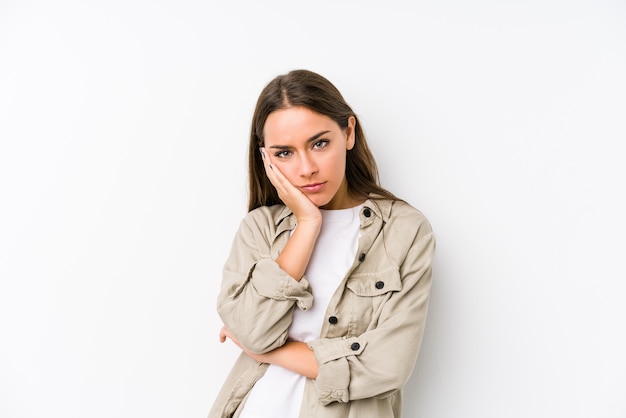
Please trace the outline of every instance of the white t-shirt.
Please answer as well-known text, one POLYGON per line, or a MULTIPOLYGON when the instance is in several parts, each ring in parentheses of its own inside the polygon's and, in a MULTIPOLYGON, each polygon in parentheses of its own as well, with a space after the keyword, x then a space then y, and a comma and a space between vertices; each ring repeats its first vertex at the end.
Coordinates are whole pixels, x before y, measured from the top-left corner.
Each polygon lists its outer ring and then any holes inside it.
MULTIPOLYGON (((332 296, 353 262, 356 254, 360 232, 360 220, 359 215, 362 205, 353 208, 336 210, 322 210, 323 223, 305 274, 311 286, 314 299, 312 308, 305 311, 294 309, 293 321, 289 329, 289 336, 291 340, 306 342, 319 338, 329 300, 332 296)), ((306 377, 276 365, 270 365, 262 378, 258 380, 250 393, 240 418, 298 418, 300 411, 306 377)))

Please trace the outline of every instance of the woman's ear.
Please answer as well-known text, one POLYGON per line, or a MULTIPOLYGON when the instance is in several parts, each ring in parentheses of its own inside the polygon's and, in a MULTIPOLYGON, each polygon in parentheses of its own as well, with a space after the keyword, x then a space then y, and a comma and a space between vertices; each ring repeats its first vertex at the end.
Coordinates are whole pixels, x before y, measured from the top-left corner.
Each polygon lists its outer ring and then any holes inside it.
POLYGON ((355 134, 356 120, 355 116, 349 116, 348 121, 348 125, 345 131, 346 133, 346 141, 347 139, 346 148, 347 150, 351 150, 354 147, 355 143, 355 134))

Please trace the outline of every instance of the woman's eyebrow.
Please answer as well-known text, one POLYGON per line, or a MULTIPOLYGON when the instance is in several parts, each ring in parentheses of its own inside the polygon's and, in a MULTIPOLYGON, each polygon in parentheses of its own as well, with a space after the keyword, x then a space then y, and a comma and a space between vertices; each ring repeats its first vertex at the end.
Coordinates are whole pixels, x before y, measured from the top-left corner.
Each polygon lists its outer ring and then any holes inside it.
POLYGON ((306 141, 308 143, 312 142, 316 140, 321 136, 325 134, 330 132, 330 130, 326 130, 326 131, 319 132, 319 133, 313 136, 306 141))
MULTIPOLYGON (((321 136, 332 131, 328 130, 327 130, 318 133, 306 140, 306 144, 312 142, 316 140, 321 136)), ((291 146, 281 145, 273 145, 268 148, 283 149, 287 149, 292 148, 291 146)))

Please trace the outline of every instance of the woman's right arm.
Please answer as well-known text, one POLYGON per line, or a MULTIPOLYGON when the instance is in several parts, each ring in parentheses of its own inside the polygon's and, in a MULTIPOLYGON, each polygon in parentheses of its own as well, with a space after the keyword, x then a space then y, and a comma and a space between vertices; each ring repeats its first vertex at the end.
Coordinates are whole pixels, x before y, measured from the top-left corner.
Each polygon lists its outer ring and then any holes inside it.
POLYGON ((299 190, 291 184, 278 168, 272 164, 271 156, 265 152, 264 148, 260 148, 266 173, 281 199, 293 212, 297 220, 297 226, 282 252, 276 260, 280 267, 298 281, 302 278, 308 264, 321 229, 322 217, 320 210, 299 190))
POLYGON ((295 306, 306 311, 312 304, 313 299, 307 279, 301 277, 297 280, 281 267, 277 261, 272 258, 271 239, 273 232, 268 233, 269 228, 263 223, 274 222, 269 212, 248 215, 241 223, 232 244, 231 250, 223 269, 223 277, 217 307, 218 312, 225 326, 237 337, 240 342, 252 352, 263 353, 281 346, 287 341, 288 329, 292 321, 292 313, 295 306))
POLYGON ((297 225, 281 252, 274 261, 271 255, 271 249, 273 234, 261 233, 268 230, 268 224, 275 222, 272 216, 263 217, 258 215, 268 212, 258 212, 247 216, 242 223, 233 244, 230 255, 224 268, 222 288, 218 300, 218 311, 225 325, 244 347, 254 353, 265 353, 281 346, 287 341, 288 329, 292 321, 292 313, 295 306, 306 311, 312 304, 312 295, 304 274, 320 231, 322 222, 321 212, 304 194, 290 183, 277 167, 271 165, 271 157, 261 150, 267 175, 276 189, 281 200, 290 208, 297 220, 297 225))

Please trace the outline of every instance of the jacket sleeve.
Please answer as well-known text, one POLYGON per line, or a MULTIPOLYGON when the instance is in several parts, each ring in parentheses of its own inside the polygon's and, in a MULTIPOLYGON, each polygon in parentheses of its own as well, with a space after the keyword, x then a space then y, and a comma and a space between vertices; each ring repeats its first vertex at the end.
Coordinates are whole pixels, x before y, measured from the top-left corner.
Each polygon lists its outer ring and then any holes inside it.
POLYGON ((288 329, 292 321, 292 313, 295 306, 303 310, 310 309, 313 299, 308 281, 304 277, 298 282, 281 269, 272 257, 270 237, 263 233, 257 222, 263 221, 248 215, 242 222, 232 244, 231 251, 223 269, 223 278, 217 305, 218 312, 224 324, 246 348, 256 353, 265 353, 281 346, 287 341, 288 329))
POLYGON ((324 338, 309 342, 309 347, 314 351, 319 367, 318 375, 315 384, 320 401, 325 405, 335 402, 347 402, 358 399, 387 396, 403 387, 410 376, 416 361, 423 334, 425 324, 432 277, 431 265, 435 247, 435 239, 429 226, 427 233, 417 233, 413 239, 404 259, 398 267, 402 283, 401 289, 392 292, 381 308, 377 324, 372 325, 362 334, 354 337, 324 338))

